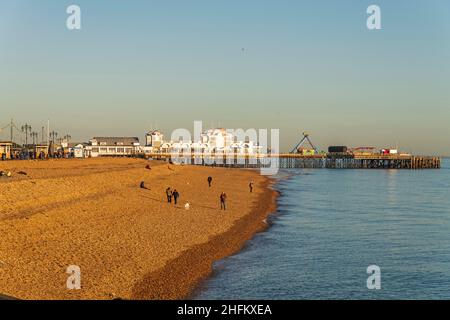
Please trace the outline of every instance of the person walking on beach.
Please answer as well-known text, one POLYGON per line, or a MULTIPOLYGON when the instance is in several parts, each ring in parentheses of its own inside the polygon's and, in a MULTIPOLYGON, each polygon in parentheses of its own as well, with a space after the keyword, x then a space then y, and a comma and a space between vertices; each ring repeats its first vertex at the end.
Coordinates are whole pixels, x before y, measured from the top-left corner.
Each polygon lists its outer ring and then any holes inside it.
POLYGON ((172 195, 173 195, 170 187, 169 186, 166 190, 166 194, 168 203, 171 203, 172 201, 172 195))
POLYGON ((226 210, 226 202, 227 196, 225 192, 222 192, 220 196, 221 210, 226 210))
POLYGON ((180 195, 176 189, 175 188, 172 194, 174 201, 175 206, 177 203, 177 201, 180 195))
POLYGON ((211 187, 212 179, 212 178, 210 175, 207 179, 209 187, 211 187))
POLYGON ((249 185, 249 190, 251 194, 253 191, 253 182, 250 182, 249 185))

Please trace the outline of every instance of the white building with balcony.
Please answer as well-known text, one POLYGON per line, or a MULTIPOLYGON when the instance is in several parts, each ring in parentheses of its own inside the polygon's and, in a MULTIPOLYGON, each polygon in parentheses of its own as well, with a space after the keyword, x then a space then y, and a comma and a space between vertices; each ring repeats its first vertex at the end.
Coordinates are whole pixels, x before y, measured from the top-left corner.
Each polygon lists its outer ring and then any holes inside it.
POLYGON ((85 147, 85 152, 88 157, 111 156, 130 156, 135 155, 141 152, 141 148, 138 137, 95 137, 89 141, 89 145, 85 147))
POLYGON ((192 153, 225 154, 233 153, 238 154, 257 154, 263 152, 263 148, 258 145, 256 141, 235 141, 238 139, 232 133, 222 128, 217 129, 210 129, 206 130, 202 133, 198 142, 188 141, 172 141, 168 142, 162 141, 158 150, 162 153, 178 153, 190 151, 192 153))

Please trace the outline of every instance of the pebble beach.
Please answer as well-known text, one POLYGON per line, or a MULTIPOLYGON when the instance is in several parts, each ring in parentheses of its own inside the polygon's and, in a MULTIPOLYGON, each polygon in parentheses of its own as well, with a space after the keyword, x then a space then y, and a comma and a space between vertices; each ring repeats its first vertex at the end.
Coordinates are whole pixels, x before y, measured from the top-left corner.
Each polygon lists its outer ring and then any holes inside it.
POLYGON ((271 180, 260 175, 258 171, 194 166, 176 166, 164 162, 127 158, 100 158, 96 159, 63 159, 43 161, 12 161, 0 162, 0 170, 11 172, 11 177, 0 177, 0 294, 21 299, 179 299, 188 298, 201 282, 211 274, 213 262, 238 252, 253 235, 266 227, 265 218, 275 210, 276 192, 270 188, 271 180), (79 266, 81 271, 81 290, 68 290, 66 283, 68 278, 67 269, 71 265, 79 266), (177 205, 167 203, 165 191, 167 187, 176 188, 181 195, 177 205), (219 197, 222 191, 227 194, 227 211, 220 210, 219 197), (207 184, 207 176, 213 177, 212 187, 207 184), (254 185, 253 192, 249 192, 248 184, 252 181, 254 185), (140 181, 145 181, 146 190, 139 187, 140 181), (189 202, 189 210, 184 209, 189 202))

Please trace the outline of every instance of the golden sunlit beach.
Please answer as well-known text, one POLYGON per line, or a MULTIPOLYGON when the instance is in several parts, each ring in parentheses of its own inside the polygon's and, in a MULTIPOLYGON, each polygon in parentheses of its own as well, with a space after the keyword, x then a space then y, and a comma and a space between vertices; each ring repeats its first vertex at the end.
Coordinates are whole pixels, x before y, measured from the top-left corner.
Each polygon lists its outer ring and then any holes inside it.
POLYGON ((450 300, 450 91, 447 84, 450 73, 450 0, 313 1, 98 1, 4 0, 0 6, 0 306, 11 306, 13 316, 25 312, 63 317, 82 314, 84 306, 100 309, 102 317, 162 314, 164 319, 274 319, 324 310, 336 316, 342 304, 352 312, 357 301, 407 301, 423 310, 421 301, 450 300), (62 314, 54 312, 58 304, 64 304, 62 314))
POLYGON ((165 162, 126 158, 100 158, 96 159, 63 159, 43 161, 18 161, 0 162, 0 170, 12 174, 0 178, 0 200, 2 204, 0 213, 0 293, 20 299, 173 299, 189 297, 198 284, 211 273, 213 262, 236 252, 257 232, 264 229, 266 216, 275 210, 276 192, 269 188, 271 180, 252 170, 175 165, 165 162), (67 267, 80 266, 82 290, 67 290, 67 267), (168 202, 165 191, 169 186, 180 194, 177 205, 168 202), (223 191, 227 196, 227 209, 221 211, 220 196, 223 191), (253 192, 249 191, 249 182, 254 183, 253 192), (209 176, 213 178, 210 188, 207 180, 209 176))

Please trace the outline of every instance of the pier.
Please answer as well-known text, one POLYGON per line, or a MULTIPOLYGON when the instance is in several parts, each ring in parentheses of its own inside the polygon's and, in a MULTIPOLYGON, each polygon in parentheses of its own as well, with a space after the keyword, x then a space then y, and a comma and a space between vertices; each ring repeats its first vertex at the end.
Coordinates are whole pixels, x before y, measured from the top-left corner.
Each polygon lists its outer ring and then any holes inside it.
POLYGON ((323 169, 405 169, 413 170, 428 169, 437 169, 441 168, 441 158, 430 156, 396 155, 380 155, 376 154, 372 155, 335 155, 331 154, 309 155, 309 156, 298 154, 262 154, 252 155, 230 154, 220 154, 210 155, 195 153, 191 154, 175 153, 157 153, 153 154, 147 154, 146 157, 158 160, 172 161, 179 164, 189 164, 220 167, 247 168, 277 167, 281 169, 295 169, 300 168, 323 169))

